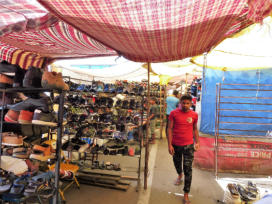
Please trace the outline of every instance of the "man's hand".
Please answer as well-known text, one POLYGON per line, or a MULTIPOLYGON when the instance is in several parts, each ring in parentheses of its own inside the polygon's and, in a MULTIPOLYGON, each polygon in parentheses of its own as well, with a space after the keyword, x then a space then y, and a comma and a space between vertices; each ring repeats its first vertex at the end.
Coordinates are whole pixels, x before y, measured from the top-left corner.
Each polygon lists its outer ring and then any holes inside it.
POLYGON ((170 155, 174 155, 175 151, 174 153, 174 149, 172 145, 170 145, 169 144, 168 149, 170 155))
POLYGON ((198 143, 197 142, 194 146, 195 151, 198 151, 199 147, 200 149, 200 144, 198 143))

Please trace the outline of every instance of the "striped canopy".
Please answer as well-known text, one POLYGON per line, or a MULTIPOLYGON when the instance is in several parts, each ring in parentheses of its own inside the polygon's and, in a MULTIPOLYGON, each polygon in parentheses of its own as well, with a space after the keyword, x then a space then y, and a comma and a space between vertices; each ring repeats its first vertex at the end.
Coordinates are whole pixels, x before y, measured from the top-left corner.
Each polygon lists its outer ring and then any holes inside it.
MULTIPOLYGON (((7 32, 0 37, 1 48, 0 56, 5 59, 13 58, 13 53, 16 48, 32 53, 38 56, 52 59, 77 58, 97 56, 122 55, 130 60, 144 62, 159 62, 176 60, 198 55, 208 51, 227 37, 255 22, 261 22, 264 17, 269 14, 272 8, 271 0, 222 0, 218 1, 210 0, 147 0, 42 0, 38 0, 41 5, 34 0, 0 0, 0 8, 6 6, 5 2, 17 2, 20 13, 22 9, 36 13, 34 8, 25 6, 29 2, 34 2, 33 6, 39 5, 43 14, 39 16, 23 15, 27 20, 31 17, 37 22, 44 16, 48 19, 49 15, 45 8, 61 20, 57 23, 36 23, 35 29, 26 27, 10 34, 7 32), (38 25, 47 25, 42 28, 38 25)), ((6 21, 2 28, 14 25, 19 22, 19 17, 18 22, 6 21)), ((7 15, 2 17, 9 19, 13 14, 7 15)), ((0 9, 0 15, 4 11, 0 9)))

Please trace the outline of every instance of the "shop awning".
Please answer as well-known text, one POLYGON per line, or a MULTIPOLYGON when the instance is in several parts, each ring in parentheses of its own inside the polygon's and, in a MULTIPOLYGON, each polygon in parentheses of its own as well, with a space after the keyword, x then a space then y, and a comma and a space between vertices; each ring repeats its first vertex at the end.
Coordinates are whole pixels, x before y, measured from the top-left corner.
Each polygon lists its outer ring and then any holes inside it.
MULTIPOLYGON (((1 45, 0 53, 1 59, 14 59, 13 53, 18 49, 24 52, 31 53, 39 58, 55 59, 76 58, 99 56, 122 55, 130 60, 144 62, 156 62, 171 61, 201 54, 208 51, 224 39, 255 22, 260 22, 271 10, 272 1, 266 0, 224 0, 220 1, 208 0, 199 0, 195 1, 187 0, 180 1, 170 0, 136 0, 132 1, 116 0, 94 0, 90 1, 80 0, 38 0, 44 7, 38 4, 36 0, 0 0, 0 8, 2 5, 1 17, 5 19, 16 17, 18 13, 23 14, 13 22, 6 20, 1 29, 6 32, 0 38, 1 45), (23 29, 10 33, 4 29, 20 23, 23 15, 25 19, 23 29), (14 13, 3 10, 6 6, 8 1, 11 7, 14 2, 17 6, 14 13), (59 18, 59 23, 47 19, 55 19, 52 14, 59 18), (34 21, 35 27, 29 26, 34 21), (39 12, 43 14, 35 16, 39 12)), ((22 64, 29 64, 27 61, 22 64)), ((25 57, 27 54, 20 55, 25 57)), ((23 59, 15 59, 18 61, 23 59)))

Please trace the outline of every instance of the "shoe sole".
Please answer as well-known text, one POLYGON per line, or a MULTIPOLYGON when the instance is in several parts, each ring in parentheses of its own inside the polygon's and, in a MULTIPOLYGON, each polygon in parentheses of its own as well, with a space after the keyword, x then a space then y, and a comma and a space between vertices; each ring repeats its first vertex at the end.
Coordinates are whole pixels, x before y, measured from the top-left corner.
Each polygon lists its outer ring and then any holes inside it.
POLYGON ((2 145, 11 146, 22 146, 24 144, 22 143, 15 144, 9 143, 3 143, 2 141, 2 145))
POLYGON ((31 154, 29 158, 31 159, 35 159, 41 161, 46 161, 50 159, 54 158, 54 156, 43 156, 39 155, 31 154))
POLYGON ((32 120, 32 124, 44 125, 53 126, 57 126, 57 123, 43 121, 37 120, 32 120))
POLYGON ((18 120, 18 123, 23 124, 31 124, 32 122, 33 121, 23 120, 18 120))
POLYGON ((8 116, 5 116, 4 119, 6 122, 17 123, 19 122, 12 119, 8 116))

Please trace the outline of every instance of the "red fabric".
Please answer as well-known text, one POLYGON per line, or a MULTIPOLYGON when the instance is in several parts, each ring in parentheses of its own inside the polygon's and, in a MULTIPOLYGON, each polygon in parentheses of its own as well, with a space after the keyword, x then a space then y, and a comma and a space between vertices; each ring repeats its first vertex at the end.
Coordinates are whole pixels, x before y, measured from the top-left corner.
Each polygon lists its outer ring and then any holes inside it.
POLYGON ((10 54, 15 48, 41 55, 43 57, 54 59, 90 57, 98 56, 121 55, 133 61, 150 62, 158 62, 176 60, 201 54, 208 51, 224 39, 246 27, 254 22, 260 22, 272 10, 272 2, 268 0, 223 0, 219 1, 211 0, 183 0, 179 1, 173 0, 135 0, 131 1, 117 0, 94 0, 90 1, 80 0, 38 0, 44 7, 34 0, 6 0, 0 2, 0 41, 5 44, 4 52, 0 48, 0 55, 2 59, 10 58, 10 54), (57 20, 53 13, 63 21, 56 24, 57 20))
POLYGON ((222 0, 218 1, 210 0, 183 0, 179 1, 171 0, 135 0, 131 1, 117 0, 94 0, 90 1, 80 0, 37 0, 50 11, 63 20, 86 34, 120 53, 130 60, 145 62, 158 62, 176 60, 201 54, 208 51, 215 45, 222 41, 226 37, 240 30, 253 23, 251 20, 262 19, 271 9, 272 2, 268 0, 251 0, 250 8, 247 4, 248 0, 222 0), (249 17, 247 15, 249 11, 252 13, 249 17), (265 5, 264 9, 261 5, 265 5))
POLYGON ((173 127, 172 134, 173 138, 172 139, 172 143, 173 145, 182 146, 186 145, 193 144, 193 124, 197 124, 198 119, 198 115, 196 112, 192 111, 184 112, 177 108, 170 113, 169 118, 170 121, 173 121, 173 127))
POLYGON ((57 22, 59 20, 51 14, 37 2, 32 0, 6 0, 4 1, 0 1, 0 36, 3 36, 13 32, 20 32, 28 30, 36 30, 45 28, 57 22))

